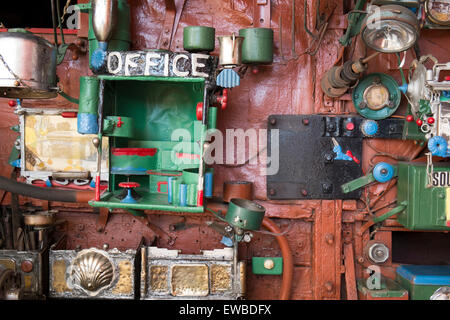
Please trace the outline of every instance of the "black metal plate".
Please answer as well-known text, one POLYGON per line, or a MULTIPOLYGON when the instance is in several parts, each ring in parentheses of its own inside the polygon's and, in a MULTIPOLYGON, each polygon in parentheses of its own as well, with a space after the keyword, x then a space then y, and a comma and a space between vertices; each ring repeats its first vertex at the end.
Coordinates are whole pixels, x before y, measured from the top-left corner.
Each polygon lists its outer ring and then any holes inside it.
MULTIPOLYGON (((362 162, 362 140, 364 136, 360 129, 360 125, 365 119, 358 117, 331 117, 316 115, 271 115, 268 120, 268 157, 272 149, 271 130, 279 128, 279 170, 277 174, 267 176, 267 195, 269 199, 278 200, 301 199, 359 199, 361 195, 361 189, 345 194, 341 190, 341 185, 362 176, 361 165, 353 161, 337 160, 328 161, 330 157, 334 159, 336 155, 333 151, 334 145, 331 138, 334 137, 342 148, 343 154, 349 149, 355 157, 362 162), (353 123, 353 127, 350 131, 347 126, 349 122, 353 123)), ((404 121, 399 119, 386 119, 377 122, 379 126, 378 132, 373 138, 401 138, 404 121)))

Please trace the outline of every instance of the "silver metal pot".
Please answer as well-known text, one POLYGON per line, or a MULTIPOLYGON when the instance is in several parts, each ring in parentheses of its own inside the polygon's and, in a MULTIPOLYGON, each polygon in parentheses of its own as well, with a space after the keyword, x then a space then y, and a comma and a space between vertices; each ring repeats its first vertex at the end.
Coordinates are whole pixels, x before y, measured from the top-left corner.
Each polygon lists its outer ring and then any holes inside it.
POLYGON ((5 32, 0 34, 0 96, 7 98, 35 99, 52 98, 57 97, 56 86, 56 57, 57 53, 55 48, 51 43, 44 39, 27 32, 5 32))
POLYGON ((241 64, 242 60, 242 45, 244 37, 239 36, 235 36, 233 32, 233 35, 227 36, 222 36, 218 37, 220 45, 219 61, 219 65, 226 67, 233 67, 241 64))

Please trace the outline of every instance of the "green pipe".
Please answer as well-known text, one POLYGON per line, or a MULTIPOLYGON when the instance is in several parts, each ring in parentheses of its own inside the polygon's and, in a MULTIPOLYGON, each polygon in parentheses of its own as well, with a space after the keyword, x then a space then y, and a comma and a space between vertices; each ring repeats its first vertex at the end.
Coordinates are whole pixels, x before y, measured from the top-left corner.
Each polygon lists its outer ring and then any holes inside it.
POLYGON ((374 223, 378 223, 383 221, 395 215, 400 213, 407 208, 407 201, 405 201, 401 203, 401 204, 390 211, 378 217, 376 217, 372 220, 374 223))

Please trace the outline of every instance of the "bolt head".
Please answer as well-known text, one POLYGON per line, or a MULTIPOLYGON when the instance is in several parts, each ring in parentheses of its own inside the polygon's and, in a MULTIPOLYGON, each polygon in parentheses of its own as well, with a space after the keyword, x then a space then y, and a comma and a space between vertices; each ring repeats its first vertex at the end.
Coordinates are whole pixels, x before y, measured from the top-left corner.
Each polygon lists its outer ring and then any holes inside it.
POLYGON ((271 118, 270 121, 271 124, 274 125, 276 124, 276 119, 275 118, 271 118))
POLYGON ((307 190, 303 189, 302 188, 301 193, 303 196, 307 196, 308 194, 307 190))
POLYGON ((274 268, 274 261, 271 259, 266 259, 264 262, 264 268, 270 270, 274 268))
POLYGON ((23 260, 21 264, 21 268, 23 272, 28 273, 32 271, 33 269, 33 263, 29 260, 23 260))
POLYGON ((302 123, 305 125, 309 125, 309 119, 304 118, 306 119, 302 119, 302 123))

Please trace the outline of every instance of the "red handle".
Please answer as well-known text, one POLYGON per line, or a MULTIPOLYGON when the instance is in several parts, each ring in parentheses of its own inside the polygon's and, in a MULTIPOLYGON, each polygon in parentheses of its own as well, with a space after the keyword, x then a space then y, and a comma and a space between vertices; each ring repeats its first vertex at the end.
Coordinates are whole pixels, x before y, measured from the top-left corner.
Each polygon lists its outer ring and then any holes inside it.
POLYGON ((358 164, 361 162, 354 156, 350 150, 349 149, 346 153, 346 155, 352 158, 353 160, 354 161, 358 164))

